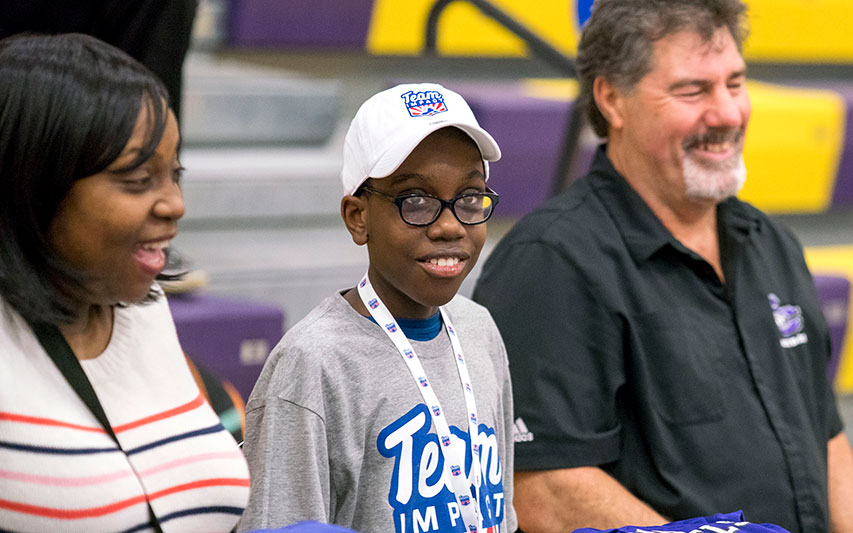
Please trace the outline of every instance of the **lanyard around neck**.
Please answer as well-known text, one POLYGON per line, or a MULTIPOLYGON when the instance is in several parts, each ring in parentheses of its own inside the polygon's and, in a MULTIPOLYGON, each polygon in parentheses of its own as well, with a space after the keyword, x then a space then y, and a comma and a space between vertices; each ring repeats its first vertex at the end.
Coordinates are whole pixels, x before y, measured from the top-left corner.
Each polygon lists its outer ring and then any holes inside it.
POLYGON ((394 344, 408 368, 424 401, 428 408, 437 432, 444 461, 445 474, 450 481, 466 530, 475 533, 480 530, 479 488, 481 484, 481 472, 480 447, 476 441, 478 436, 478 418, 472 385, 459 340, 448 315, 443 307, 438 307, 450 340, 466 404, 469 440, 472 463, 471 472, 474 492, 472 496, 470 482, 464 474, 465 459, 468 450, 460 446, 451 446, 451 432, 442 407, 411 344, 388 309, 382 302, 371 285, 367 273, 358 285, 359 296, 373 318, 394 344))

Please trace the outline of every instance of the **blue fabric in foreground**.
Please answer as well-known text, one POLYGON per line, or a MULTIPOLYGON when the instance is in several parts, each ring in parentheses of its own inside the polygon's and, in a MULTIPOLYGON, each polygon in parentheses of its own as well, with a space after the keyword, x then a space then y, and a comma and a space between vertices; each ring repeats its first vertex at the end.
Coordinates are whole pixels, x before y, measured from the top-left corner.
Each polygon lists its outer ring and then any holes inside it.
POLYGON ((355 533, 354 531, 340 526, 320 523, 315 521, 306 521, 290 525, 285 527, 273 529, 254 530, 248 533, 355 533))
POLYGON ((745 521, 742 510, 736 512, 689 519, 658 526, 626 526, 616 529, 601 530, 590 528, 577 529, 573 533, 690 533, 696 531, 702 531, 726 533, 790 533, 785 529, 775 524, 753 524, 745 521))

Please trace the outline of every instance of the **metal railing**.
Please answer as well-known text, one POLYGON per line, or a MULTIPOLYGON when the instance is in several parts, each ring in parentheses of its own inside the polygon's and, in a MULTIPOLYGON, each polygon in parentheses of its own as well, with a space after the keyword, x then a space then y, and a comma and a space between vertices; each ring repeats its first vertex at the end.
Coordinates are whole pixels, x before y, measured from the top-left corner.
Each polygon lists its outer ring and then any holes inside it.
MULTIPOLYGON (((437 54, 437 32, 438 20, 447 6, 458 1, 463 1, 475 7, 483 14, 496 22, 525 42, 533 56, 545 62, 557 70, 561 75, 576 78, 576 68, 573 60, 566 56, 516 20, 510 15, 487 0, 436 0, 429 13, 425 31, 425 52, 429 54, 437 54)), ((584 125, 583 115, 576 101, 571 108, 563 141, 563 148, 552 180, 551 195, 559 193, 567 186, 571 179, 570 172, 578 150, 580 135, 584 125)))

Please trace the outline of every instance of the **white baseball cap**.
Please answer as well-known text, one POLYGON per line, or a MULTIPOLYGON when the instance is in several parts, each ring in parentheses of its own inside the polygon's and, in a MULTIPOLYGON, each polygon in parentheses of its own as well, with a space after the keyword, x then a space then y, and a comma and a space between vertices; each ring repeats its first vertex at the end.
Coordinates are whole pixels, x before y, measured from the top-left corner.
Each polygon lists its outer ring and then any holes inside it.
POLYGON ((345 139, 343 162, 341 177, 344 195, 353 194, 367 178, 384 178, 395 172, 421 141, 436 130, 451 126, 459 128, 471 137, 478 147, 483 159, 487 180, 489 172, 488 162, 500 160, 501 155, 500 148, 492 136, 480 127, 470 107, 459 94, 440 85, 431 83, 399 85, 376 94, 363 103, 353 119, 345 139))

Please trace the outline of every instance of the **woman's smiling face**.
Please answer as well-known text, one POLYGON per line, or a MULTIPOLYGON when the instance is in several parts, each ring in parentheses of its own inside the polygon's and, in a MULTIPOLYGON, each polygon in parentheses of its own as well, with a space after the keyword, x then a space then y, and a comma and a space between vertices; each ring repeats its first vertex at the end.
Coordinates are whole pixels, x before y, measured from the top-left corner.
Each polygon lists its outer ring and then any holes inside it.
POLYGON ((184 205, 179 180, 181 169, 177 154, 179 134, 175 115, 169 110, 166 128, 154 154, 141 165, 131 170, 120 170, 134 160, 147 138, 151 119, 146 106, 142 106, 134 131, 118 159, 103 171, 75 182, 50 224, 49 235, 50 245, 62 260, 85 276, 85 300, 81 304, 111 305, 120 302, 137 302, 147 295, 155 278, 165 266, 164 248, 177 233, 177 220, 184 215, 184 205))

